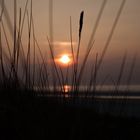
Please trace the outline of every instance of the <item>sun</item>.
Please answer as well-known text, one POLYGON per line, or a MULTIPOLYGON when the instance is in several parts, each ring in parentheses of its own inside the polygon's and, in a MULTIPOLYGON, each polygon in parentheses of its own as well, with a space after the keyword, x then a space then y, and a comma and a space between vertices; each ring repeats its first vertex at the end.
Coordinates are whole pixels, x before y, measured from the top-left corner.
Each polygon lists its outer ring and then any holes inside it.
POLYGON ((70 58, 66 53, 64 56, 63 54, 59 60, 62 64, 66 64, 70 63, 71 59, 70 58))

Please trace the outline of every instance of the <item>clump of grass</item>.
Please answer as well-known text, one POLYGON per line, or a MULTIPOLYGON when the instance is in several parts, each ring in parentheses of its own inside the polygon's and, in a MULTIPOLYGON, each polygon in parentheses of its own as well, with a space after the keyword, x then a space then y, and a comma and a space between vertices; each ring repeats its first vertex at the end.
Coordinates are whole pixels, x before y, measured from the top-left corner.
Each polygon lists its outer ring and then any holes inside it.
MULTIPOLYGON (((14 0, 14 28, 12 27, 10 19, 3 0, 1 4, 2 6, 2 10, 0 16, 0 57, 1 73, 2 77, 0 79, 1 85, 5 85, 6 88, 10 87, 11 88, 34 89, 36 86, 40 92, 43 88, 48 89, 44 92, 51 93, 51 86, 53 86, 53 92, 56 93, 60 92, 61 93, 65 92, 64 86, 70 82, 72 88, 70 92, 74 93, 76 97, 80 91, 80 88, 83 78, 89 56, 92 51, 95 42, 94 38, 96 34, 97 29, 104 11, 107 1, 108 0, 103 0, 99 13, 95 22, 95 26, 94 27, 89 41, 82 62, 80 60, 80 56, 82 35, 82 31, 84 27, 84 11, 81 11, 80 16, 79 22, 78 43, 76 50, 76 52, 74 52, 72 29, 72 19, 70 16, 70 30, 71 52, 73 61, 72 70, 72 74, 70 74, 71 67, 68 65, 66 69, 66 74, 64 74, 63 69, 59 66, 57 64, 55 60, 55 55, 53 39, 53 0, 48 1, 50 2, 49 10, 50 12, 50 18, 49 22, 50 28, 50 37, 47 36, 48 45, 49 47, 50 53, 47 53, 48 57, 50 55, 52 61, 51 68, 49 63, 48 65, 48 58, 44 56, 37 40, 35 32, 35 28, 33 16, 33 9, 32 0, 30 2, 30 9, 28 9, 29 0, 27 0, 25 4, 24 11, 20 8, 18 15, 17 2, 18 1, 14 0), (28 38, 27 47, 27 52, 25 52, 24 47, 22 41, 22 36, 24 29, 26 23, 28 28, 27 34, 28 38), (5 16, 8 23, 9 30, 10 30, 13 37, 13 45, 9 42, 5 28, 6 28, 3 19, 3 15, 5 16), (8 53, 5 53, 4 47, 2 43, 2 32, 5 38, 8 51, 8 53), (51 74, 52 78, 48 76, 51 74), (61 88, 57 88, 58 85, 61 88), (39 53, 37 56, 37 51, 39 53), (33 45, 30 43, 33 42, 33 45), (53 80, 53 84, 51 83, 53 80), (72 76, 72 78, 69 77, 72 76)), ((97 82, 98 78, 99 70, 104 58, 118 22, 125 4, 126 0, 122 0, 120 7, 113 23, 112 27, 105 45, 101 54, 101 56, 96 52, 95 58, 95 62, 91 65, 91 69, 90 78, 88 84, 87 92, 94 94, 96 91, 97 82)), ((116 86, 116 91, 118 90, 123 74, 126 58, 126 54, 122 61, 122 62, 117 82, 115 83, 111 76, 104 79, 102 85, 105 83, 106 79, 111 79, 112 83, 116 86)), ((134 58, 130 69, 130 73, 128 77, 127 84, 129 85, 131 80, 136 58, 134 58)))

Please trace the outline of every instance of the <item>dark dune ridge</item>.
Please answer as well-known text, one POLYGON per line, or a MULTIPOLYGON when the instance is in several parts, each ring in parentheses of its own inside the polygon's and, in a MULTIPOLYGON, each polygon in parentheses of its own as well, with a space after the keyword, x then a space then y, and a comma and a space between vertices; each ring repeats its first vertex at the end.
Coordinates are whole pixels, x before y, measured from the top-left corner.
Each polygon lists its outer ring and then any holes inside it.
MULTIPOLYGON (((139 131, 140 127, 140 118, 128 117, 124 117, 120 112, 120 116, 112 115, 108 112, 100 112, 93 107, 87 105, 86 107, 84 101, 78 102, 78 99, 71 99, 59 97, 47 97, 35 96, 36 93, 26 91, 26 94, 18 91, 18 94, 14 93, 12 96, 12 92, 7 94, 3 92, 0 99, 0 122, 1 133, 0 138, 1 140, 6 139, 37 139, 58 139, 62 138, 67 139, 91 139, 118 140, 139 139, 140 137, 139 131), (84 106, 81 105, 83 102, 84 106)), ((115 108, 115 101, 112 105, 110 101, 109 109, 113 109, 113 105, 115 108)), ((95 98, 92 106, 96 105, 98 101, 95 98)))

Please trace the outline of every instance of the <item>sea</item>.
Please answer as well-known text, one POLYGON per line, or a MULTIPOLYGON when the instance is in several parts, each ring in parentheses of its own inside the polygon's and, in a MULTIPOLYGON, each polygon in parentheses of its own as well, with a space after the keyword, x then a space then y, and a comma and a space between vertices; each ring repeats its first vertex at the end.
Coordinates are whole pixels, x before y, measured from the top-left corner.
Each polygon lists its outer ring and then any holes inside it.
MULTIPOLYGON (((59 94, 58 95, 50 94, 40 94, 37 96, 49 96, 50 98, 59 97, 59 99, 64 98, 67 105, 78 107, 89 108, 94 108, 97 112, 102 113, 111 114, 111 115, 127 117, 134 118, 140 118, 140 85, 129 85, 131 86, 121 85, 117 87, 117 88, 111 85, 105 85, 101 86, 101 85, 94 87, 90 87, 90 89, 89 88, 88 86, 79 86, 79 91, 80 91, 74 103, 72 99, 73 95, 70 91, 72 90, 72 87, 69 85, 64 85, 63 87, 64 91, 60 94, 58 91, 59 94), (95 88, 96 92, 94 92, 94 94, 90 92, 86 92, 89 90, 93 88, 95 88), (117 89, 117 93, 116 91, 117 89)), ((54 90, 52 86, 51 88, 50 88, 52 92, 54 90)), ((59 90, 62 88, 60 87, 55 87, 59 90)), ((46 88, 43 88, 43 90, 46 90, 46 88)))

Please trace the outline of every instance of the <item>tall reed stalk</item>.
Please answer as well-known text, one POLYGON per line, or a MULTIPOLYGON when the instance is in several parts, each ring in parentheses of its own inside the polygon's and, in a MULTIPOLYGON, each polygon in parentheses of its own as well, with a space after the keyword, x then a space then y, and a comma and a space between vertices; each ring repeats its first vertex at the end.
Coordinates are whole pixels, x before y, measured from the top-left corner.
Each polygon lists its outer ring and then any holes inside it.
POLYGON ((129 89, 132 78, 134 71, 135 66, 136 64, 137 54, 134 54, 130 68, 130 69, 127 80, 127 85, 126 83, 127 87, 126 86, 127 89, 125 90, 129 91, 129 89))
POLYGON ((31 76, 31 72, 30 69, 31 59, 30 57, 31 53, 31 33, 32 29, 31 31, 32 27, 31 28, 32 24, 32 0, 31 0, 31 4, 30 17, 29 16, 27 11, 28 23, 28 44, 27 59, 27 68, 26 79, 27 87, 30 88, 31 84, 31 78, 30 80, 31 76))
POLYGON ((109 46, 112 39, 114 33, 119 20, 121 15, 126 2, 126 0, 122 0, 122 2, 116 16, 114 21, 113 24, 113 25, 110 32, 107 40, 103 49, 102 53, 101 54, 101 58, 100 56, 99 62, 97 68, 98 69, 99 69, 101 65, 105 55, 107 51, 108 47, 109 46))
MULTIPOLYGON (((0 3, 1 7, 0 20, 0 61, 1 73, 2 77, 0 80, 0 82, 5 83, 7 88, 9 83, 9 87, 18 88, 20 84, 18 83, 24 83, 24 88, 29 89, 33 89, 36 85, 41 91, 45 86, 50 93, 51 89, 51 82, 53 82, 54 93, 58 92, 57 84, 60 88, 61 93, 65 93, 65 85, 71 82, 72 88, 72 92, 76 93, 75 96, 79 95, 80 87, 84 79, 83 79, 89 56, 92 51, 95 42, 94 38, 95 36, 106 5, 109 0, 103 0, 93 29, 82 61, 80 59, 81 46, 83 25, 84 17, 84 11, 81 11, 79 21, 78 44, 76 47, 76 52, 74 52, 73 33, 72 19, 70 16, 70 36, 72 60, 73 61, 72 66, 67 65, 66 70, 56 63, 55 58, 54 40, 53 17, 53 0, 49 0, 49 38, 47 35, 47 39, 50 52, 50 56, 52 61, 51 67, 48 63, 48 53, 44 55, 38 42, 35 32, 35 28, 33 14, 33 7, 32 0, 26 0, 24 10, 20 9, 18 13, 17 6, 17 0, 14 0, 14 20, 13 27, 4 1, 5 0, 1 0, 0 3), (24 28, 27 23, 27 35, 28 39, 27 44, 27 52, 26 52, 22 42, 24 28), (6 24, 4 23, 3 16, 5 16, 5 20, 8 24, 8 28, 13 39, 12 42, 12 47, 8 38, 8 34, 6 31, 6 24), (2 43, 3 39, 6 41, 6 50, 5 47, 2 43), (72 67, 72 74, 70 73, 71 71, 70 67, 72 67), (28 6, 30 1, 30 7, 28 6), (37 56, 37 52, 39 53, 37 56), (1 36, 4 35, 4 37, 1 36), (8 50, 8 52, 5 51, 8 50)), ((96 88, 100 66, 101 66, 111 41, 119 20, 126 2, 126 0, 122 0, 122 1, 108 36, 107 40, 103 49, 100 58, 97 52, 95 56, 95 62, 91 63, 90 78, 88 84, 87 92, 94 93, 96 92, 96 88)), ((101 87, 109 79, 115 86, 116 91, 118 91, 123 77, 126 60, 126 53, 122 60, 119 73, 117 79, 116 83, 110 74, 102 80, 101 87)), ((127 80, 127 85, 129 86, 131 81, 136 59, 136 57, 134 57, 132 62, 127 80)))
POLYGON ((120 71, 118 77, 116 84, 116 92, 118 92, 119 86, 122 79, 122 78, 124 71, 126 61, 127 55, 127 53, 125 53, 123 57, 122 62, 120 67, 120 71))
POLYGON ((79 25, 79 37, 77 50, 76 55, 76 61, 74 69, 75 67, 75 85, 76 83, 75 87, 77 89, 75 89, 77 93, 78 91, 78 81, 77 80, 78 76, 77 78, 78 72, 79 56, 80 48, 81 41, 81 37, 83 26, 83 24, 84 12, 83 10, 80 14, 79 25))

